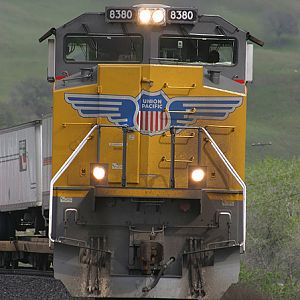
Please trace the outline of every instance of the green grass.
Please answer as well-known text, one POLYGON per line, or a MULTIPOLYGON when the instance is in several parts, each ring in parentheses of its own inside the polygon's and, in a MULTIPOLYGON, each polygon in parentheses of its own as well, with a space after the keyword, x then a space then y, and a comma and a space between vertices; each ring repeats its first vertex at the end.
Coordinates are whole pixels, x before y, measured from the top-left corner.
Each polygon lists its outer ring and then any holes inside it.
POLYGON ((87 0, 83 1, 69 0, 60 1, 56 0, 50 1, 26 0, 15 0, 9 1, 0 0, 0 63, 1 69, 0 94, 0 101, 6 99, 9 95, 16 82, 28 78, 46 78, 47 50, 47 43, 39 44, 38 38, 44 34, 49 28, 61 26, 67 21, 88 10, 101 11, 106 1, 87 0))
MULTIPOLYGON (((300 19, 300 6, 297 0, 287 0, 283 8, 282 0, 255 0, 251 1, 227 0, 220 2, 205 0, 201 1, 157 0, 151 0, 150 3, 163 3, 181 6, 198 6, 200 13, 217 14, 222 16, 242 29, 250 31, 253 35, 267 42, 264 48, 255 47, 255 82, 249 86, 248 129, 247 149, 248 153, 248 161, 259 159, 264 155, 288 157, 299 155, 300 145, 299 133, 300 125, 298 118, 300 110, 300 87, 298 83, 300 72, 300 41, 299 36, 286 38, 282 46, 277 42, 272 31, 267 29, 265 19, 269 12, 283 9, 293 13, 300 19), (252 142, 272 141, 272 146, 259 150, 250 147, 252 142)), ((136 4, 138 1, 130 1, 66 0, 62 1, 54 0, 49 1, 31 0, 0 0, 0 66, 1 70, 0 85, 0 102, 9 99, 12 90, 17 83, 28 78, 46 78, 47 58, 47 43, 39 44, 38 40, 49 28, 61 26, 69 20, 87 11, 102 11, 106 5, 117 5, 136 4)))
POLYGON ((299 116, 300 108, 300 100, 298 95, 300 90, 298 82, 300 70, 300 54, 297 50, 298 46, 293 49, 290 48, 286 49, 274 49, 266 47, 265 49, 257 49, 255 56, 255 82, 249 90, 248 118, 248 154, 250 162, 254 159, 265 155, 279 156, 284 157, 299 156, 300 144, 299 136, 300 130, 299 116), (272 141, 272 146, 265 147, 261 150, 256 150, 249 146, 253 142, 264 142, 267 141, 272 141), (260 152, 259 157, 255 155, 260 152))

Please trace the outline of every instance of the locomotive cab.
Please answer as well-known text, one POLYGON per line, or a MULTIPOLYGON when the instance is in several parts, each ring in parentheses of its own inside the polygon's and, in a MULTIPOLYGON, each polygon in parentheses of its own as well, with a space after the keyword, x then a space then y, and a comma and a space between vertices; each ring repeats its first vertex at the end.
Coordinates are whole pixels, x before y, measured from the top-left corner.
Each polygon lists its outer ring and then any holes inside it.
POLYGON ((105 298, 126 298, 219 299, 229 286, 238 281, 240 252, 245 251, 246 217, 246 187, 244 183, 247 82, 252 81, 252 68, 253 48, 249 41, 261 44, 259 40, 220 17, 203 15, 195 8, 177 8, 161 5, 139 5, 132 7, 107 7, 105 13, 86 13, 56 29, 52 29, 39 40, 49 39, 48 81, 54 82, 53 97, 53 178, 50 185, 49 238, 54 244, 54 275, 64 283, 72 295, 105 298))

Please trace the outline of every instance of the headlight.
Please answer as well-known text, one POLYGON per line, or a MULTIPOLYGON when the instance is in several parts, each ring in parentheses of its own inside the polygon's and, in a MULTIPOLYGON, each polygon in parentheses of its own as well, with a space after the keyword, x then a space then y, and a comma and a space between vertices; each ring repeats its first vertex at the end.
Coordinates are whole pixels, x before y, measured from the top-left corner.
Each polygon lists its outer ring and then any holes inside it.
POLYGON ((203 181, 203 180, 205 177, 205 173, 203 169, 196 169, 192 172, 191 176, 193 181, 195 182, 199 182, 203 181))
POLYGON ((138 12, 138 20, 140 24, 147 25, 164 25, 166 22, 166 10, 163 8, 140 8, 138 12))
POLYGON ((207 184, 207 172, 208 174, 207 166, 191 166, 190 168, 189 166, 188 178, 188 182, 189 188, 198 189, 202 189, 206 188, 207 184))
POLYGON ((98 163, 91 163, 90 166, 90 184, 91 186, 95 186, 104 185, 104 186, 108 184, 108 164, 98 163))
POLYGON ((165 22, 165 10, 163 9, 159 9, 154 11, 153 10, 152 19, 155 24, 161 24, 165 22))
POLYGON ((139 20, 140 23, 143 24, 149 24, 151 19, 151 11, 148 9, 140 9, 138 14, 139 20))
POLYGON ((103 167, 99 166, 95 166, 92 172, 95 179, 99 181, 104 179, 106 174, 106 170, 103 167))

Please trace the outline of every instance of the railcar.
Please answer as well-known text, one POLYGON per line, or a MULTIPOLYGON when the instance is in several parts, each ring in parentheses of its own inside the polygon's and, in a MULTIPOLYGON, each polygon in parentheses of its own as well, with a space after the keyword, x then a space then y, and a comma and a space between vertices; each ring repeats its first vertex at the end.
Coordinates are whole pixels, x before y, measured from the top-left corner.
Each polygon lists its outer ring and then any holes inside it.
POLYGON ((40 269, 45 269, 49 268, 52 258, 52 252, 49 248, 46 232, 47 220, 49 205, 49 189, 51 177, 51 127, 52 120, 51 116, 45 116, 42 120, 38 120, 0 130, 0 268, 4 267, 8 268, 12 267, 17 268, 19 262, 30 263, 34 267, 40 269), (30 230, 25 233, 26 229, 35 229, 30 230))
POLYGON ((142 4, 131 7, 107 7, 104 13, 86 13, 57 28, 50 29, 39 41, 48 39, 49 51, 48 80, 53 83, 52 179, 50 185, 49 220, 49 239, 54 245, 54 265, 55 277, 61 280, 73 296, 113 298, 219 299, 231 284, 238 281, 240 254, 245 251, 246 225, 246 187, 244 183, 247 83, 252 81, 253 43, 262 45, 261 41, 219 16, 204 15, 199 9, 142 4))
POLYGON ((23 231, 29 228, 34 228, 36 233, 45 230, 47 223, 44 218, 45 213, 49 208, 49 189, 51 177, 51 156, 52 149, 51 145, 52 135, 52 115, 47 115, 41 119, 7 128, 0 129, 0 223, 0 240, 8 240, 15 237, 15 230, 19 231, 23 231))

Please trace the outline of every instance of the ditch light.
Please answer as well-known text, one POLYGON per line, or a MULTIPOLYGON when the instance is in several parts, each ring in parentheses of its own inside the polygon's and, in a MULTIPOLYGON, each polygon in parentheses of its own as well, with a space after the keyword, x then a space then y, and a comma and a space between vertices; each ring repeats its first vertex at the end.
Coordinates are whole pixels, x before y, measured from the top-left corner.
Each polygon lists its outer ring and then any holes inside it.
POLYGON ((91 186, 103 185, 107 184, 108 180, 108 165, 106 164, 100 164, 94 163, 90 165, 90 182, 91 186))
POLYGON ((189 185, 189 188, 193 188, 198 189, 206 188, 207 184, 207 167, 202 166, 198 166, 196 167, 190 167, 189 170, 189 177, 188 181, 189 185))

